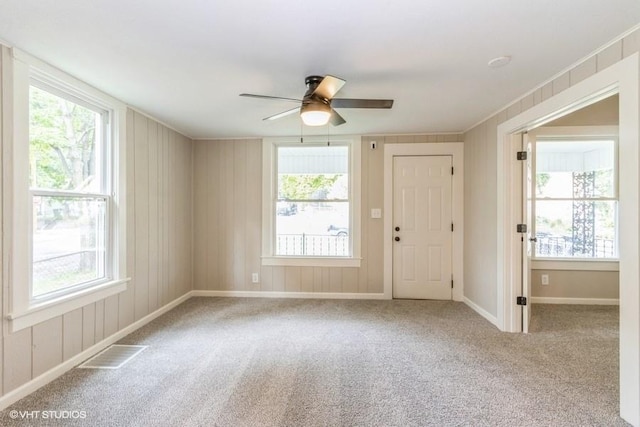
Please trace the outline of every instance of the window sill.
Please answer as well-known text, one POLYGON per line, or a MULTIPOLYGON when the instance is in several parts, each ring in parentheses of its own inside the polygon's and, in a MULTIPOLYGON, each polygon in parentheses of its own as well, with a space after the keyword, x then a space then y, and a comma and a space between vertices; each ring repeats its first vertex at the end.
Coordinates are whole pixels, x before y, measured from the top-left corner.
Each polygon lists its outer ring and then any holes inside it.
POLYGON ((619 262, 617 259, 601 260, 602 259, 594 260, 582 259, 578 260, 572 259, 533 259, 531 263, 531 268, 535 270, 553 270, 576 271, 619 271, 619 262))
POLYGON ((295 266, 318 267, 360 267, 361 262, 361 258, 333 257, 262 257, 262 266, 295 266))
POLYGON ((87 305, 125 291, 130 278, 111 281, 105 283, 51 300, 29 306, 26 310, 10 313, 7 317, 10 322, 10 329, 12 333, 64 314, 87 305))

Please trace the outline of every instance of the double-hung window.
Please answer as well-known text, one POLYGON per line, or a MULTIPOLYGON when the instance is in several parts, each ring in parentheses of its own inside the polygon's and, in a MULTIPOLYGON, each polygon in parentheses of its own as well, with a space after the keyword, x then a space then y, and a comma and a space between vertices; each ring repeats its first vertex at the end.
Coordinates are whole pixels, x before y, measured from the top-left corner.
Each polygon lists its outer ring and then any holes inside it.
POLYGON ((73 288, 85 287, 108 278, 108 263, 112 255, 112 249, 109 244, 110 216, 113 202, 110 189, 109 156, 109 112, 89 103, 76 99, 37 80, 32 80, 29 91, 29 139, 30 193, 32 209, 32 228, 31 299, 36 300, 48 299, 73 288))
POLYGON ((308 138, 304 143, 290 142, 285 139, 268 139, 264 141, 263 236, 263 263, 277 265, 324 265, 347 266, 357 265, 359 261, 359 179, 360 143, 359 138, 340 138, 330 142, 308 138))
MULTIPOLYGON (((544 132, 535 138, 535 233, 537 240, 535 247, 535 257, 540 258, 591 259, 614 259, 618 257, 618 232, 617 137, 614 133, 589 135, 586 131, 579 135, 553 135, 545 136, 544 132)), ((550 127, 546 133, 554 131, 550 127)))
POLYGON ((124 144, 125 108, 119 102, 25 54, 18 52, 14 60, 14 132, 12 156, 13 205, 11 212, 6 212, 13 223, 12 253, 11 310, 10 316, 14 331, 114 294, 126 289, 125 186, 124 177, 125 167, 124 144))

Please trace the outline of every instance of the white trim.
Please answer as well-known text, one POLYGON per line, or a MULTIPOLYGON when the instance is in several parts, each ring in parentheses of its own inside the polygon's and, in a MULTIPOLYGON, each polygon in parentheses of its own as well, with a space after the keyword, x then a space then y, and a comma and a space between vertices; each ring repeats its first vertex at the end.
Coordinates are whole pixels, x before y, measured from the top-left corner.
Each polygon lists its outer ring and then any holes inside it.
POLYGON ((574 271, 619 271, 619 261, 589 260, 575 260, 553 259, 546 260, 542 259, 533 259, 531 262, 531 270, 551 270, 574 271))
POLYGON ((256 298, 282 298, 305 299, 322 299, 377 300, 386 299, 383 293, 336 293, 314 292, 302 292, 260 291, 235 291, 213 290, 195 290, 190 293, 194 297, 233 297, 256 298))
POLYGON ((464 297, 462 302, 468 306, 477 313, 488 321, 495 326, 497 326, 497 318, 481 307, 466 297, 464 297))
POLYGON ((640 53, 635 53, 630 56, 567 89, 498 126, 497 133, 497 246, 496 260, 497 272, 497 304, 498 326, 503 331, 519 332, 520 311, 513 300, 504 299, 520 285, 509 280, 507 260, 512 260, 512 253, 504 243, 514 223, 511 211, 513 204, 507 183, 510 179, 510 160, 504 154, 509 151, 509 142, 512 134, 535 127, 601 99, 604 95, 619 92, 620 101, 619 134, 619 188, 620 194, 619 229, 625 231, 619 236, 620 304, 620 416, 633 425, 640 426, 640 408, 637 403, 640 399, 640 290, 638 286, 640 279, 640 246, 637 241, 640 234, 640 154, 638 143, 640 136, 640 53))
POLYGON ((579 137, 583 136, 588 137, 614 137, 617 139, 619 132, 619 126, 609 125, 610 126, 599 125, 597 126, 544 126, 533 129, 529 132, 529 136, 538 137, 538 136, 545 137, 579 137))
POLYGON ((620 302, 619 299, 612 299, 590 298, 572 298, 550 297, 531 297, 531 304, 555 304, 578 305, 619 305, 620 302))
POLYGON ((453 217, 454 227, 452 247, 452 268, 454 284, 452 295, 453 301, 463 301, 464 279, 463 247, 464 243, 464 210, 463 206, 464 192, 464 163, 463 154, 464 144, 460 142, 453 143, 408 143, 384 144, 384 212, 383 216, 384 222, 384 231, 383 235, 384 247, 383 289, 386 298, 392 299, 393 275, 393 251, 392 236, 393 188, 393 156, 452 155, 454 171, 452 190, 453 217))
POLYGON ((192 292, 189 292, 132 324, 122 329, 89 348, 51 369, 19 387, 3 395, 0 399, 0 410, 2 410, 61 376, 79 364, 121 339, 187 300, 191 297, 192 292))
POLYGON ((7 318, 10 322, 9 326, 12 333, 66 313, 127 290, 127 283, 131 278, 118 280, 86 288, 71 294, 65 294, 59 298, 43 302, 39 304, 32 304, 25 312, 8 313, 7 318))
MULTIPOLYGON (((626 64, 630 64, 636 54, 592 76, 501 124, 497 128, 497 253, 497 294, 498 298, 497 313, 500 330, 519 333, 521 325, 519 308, 511 296, 518 292, 505 259, 514 259, 515 255, 511 253, 509 241, 512 233, 512 224, 518 223, 514 216, 514 203, 520 203, 512 197, 511 177, 513 161, 510 155, 511 147, 511 135, 543 124, 563 115, 576 110, 602 97, 616 92, 619 84, 619 75, 626 64)), ((623 128, 619 126, 621 146, 623 128)))
MULTIPOLYGON (((361 267, 361 220, 361 155, 362 137, 355 135, 342 135, 340 136, 330 136, 330 142, 337 144, 346 144, 349 148, 349 166, 350 192, 349 196, 350 212, 350 234, 351 256, 342 258, 332 257, 290 257, 273 255, 273 239, 275 234, 274 213, 272 206, 272 199, 277 177, 274 169, 276 151, 274 147, 280 144, 300 144, 300 138, 294 137, 275 137, 263 138, 262 143, 262 254, 262 265, 269 266, 318 266, 341 267, 361 267)), ((327 136, 310 136, 304 138, 304 143, 313 144, 327 144, 327 136)))
POLYGON ((506 104, 501 108, 493 112, 487 116, 466 129, 463 133, 466 133, 495 116, 506 110, 511 106, 533 94, 558 78, 573 70, 578 66, 582 64, 587 60, 602 52, 614 44, 622 40, 629 35, 640 29, 640 24, 637 24, 589 54, 583 57, 546 80, 521 96, 506 104))
MULTIPOLYGON (((5 171, 3 183, 3 214, 6 234, 11 236, 5 242, 3 258, 9 269, 4 296, 9 302, 11 324, 9 329, 13 332, 64 313, 65 308, 76 308, 125 290, 126 286, 126 175, 126 107, 122 102, 63 72, 17 49, 12 49, 10 60, 3 61, 3 70, 13 78, 2 82, 11 98, 13 121, 7 124, 13 129, 12 138, 3 142, 3 167, 5 171), (39 303, 31 298, 32 221, 31 196, 27 169, 29 154, 29 88, 36 79, 59 96, 79 99, 108 113, 108 151, 103 159, 108 177, 105 192, 99 196, 108 199, 107 252, 106 266, 107 274, 106 283, 97 281, 94 286, 75 292, 70 288, 60 292, 61 296, 47 303, 39 303)), ((79 193, 75 196, 86 196, 79 193)))

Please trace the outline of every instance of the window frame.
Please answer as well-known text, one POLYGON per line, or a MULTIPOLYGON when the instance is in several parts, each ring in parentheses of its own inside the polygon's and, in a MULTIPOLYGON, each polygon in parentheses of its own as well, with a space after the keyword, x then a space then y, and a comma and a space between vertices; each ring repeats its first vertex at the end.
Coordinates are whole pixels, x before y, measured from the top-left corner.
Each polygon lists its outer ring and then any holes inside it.
MULTIPOLYGON (((126 106, 119 101, 51 66, 17 49, 12 49, 10 55, 3 51, 2 71, 11 77, 3 81, 3 90, 9 89, 11 99, 7 105, 13 112, 13 117, 3 118, 3 126, 13 130, 3 149, 3 167, 6 171, 3 190, 7 196, 3 209, 3 215, 11 229, 3 238, 3 244, 6 249, 4 257, 11 270, 8 280, 10 330, 14 332, 127 290, 126 262, 126 106), (29 94, 31 85, 94 110, 103 111, 108 117, 104 132, 107 137, 102 167, 106 166, 102 193, 90 193, 72 192, 75 197, 105 197, 107 204, 105 217, 106 237, 105 275, 103 279, 86 282, 34 298, 32 294, 33 240, 32 220, 34 194, 48 193, 52 191, 30 188, 29 167, 29 94)), ((66 195, 66 191, 54 192, 58 195, 66 195)))
MULTIPOLYGON (((360 248, 361 234, 361 136, 333 136, 329 138, 330 144, 343 145, 349 147, 349 206, 350 250, 351 256, 344 257, 318 256, 281 256, 275 255, 275 228, 278 184, 277 171, 277 147, 284 146, 301 146, 300 138, 291 137, 263 138, 262 205, 262 254, 261 261, 263 266, 306 266, 329 267, 359 267, 361 262, 360 248)), ((327 137, 311 136, 304 138, 303 145, 312 146, 327 146, 327 137)))
MULTIPOLYGON (((614 141, 614 197, 599 197, 586 199, 580 198, 559 198, 537 197, 536 181, 534 177, 531 205, 532 209, 532 236, 536 234, 537 213, 536 206, 537 201, 564 201, 579 200, 602 201, 612 201, 619 202, 619 189, 618 126, 560 126, 556 127, 543 127, 530 131, 528 135, 533 149, 533 173, 535 178, 537 172, 536 161, 538 141, 553 140, 577 141, 586 140, 598 140, 609 139, 614 141)), ((611 271, 617 270, 617 266, 619 259, 619 231, 618 226, 619 220, 616 216, 616 234, 615 238, 616 252, 618 256, 609 258, 559 257, 551 256, 547 257, 537 256, 533 251, 532 262, 532 267, 549 269, 611 271)))

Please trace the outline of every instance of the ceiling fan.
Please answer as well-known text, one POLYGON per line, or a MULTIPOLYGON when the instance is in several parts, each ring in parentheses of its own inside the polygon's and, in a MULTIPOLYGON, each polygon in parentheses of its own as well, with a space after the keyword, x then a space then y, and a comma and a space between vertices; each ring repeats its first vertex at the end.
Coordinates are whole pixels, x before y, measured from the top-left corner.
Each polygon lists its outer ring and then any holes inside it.
POLYGON ((336 112, 334 108, 354 108, 387 109, 392 108, 394 100, 380 99, 359 99, 333 98, 347 81, 330 75, 322 77, 313 75, 305 78, 307 89, 302 99, 298 99, 282 97, 241 93, 240 96, 264 99, 281 100, 299 103, 301 105, 291 109, 265 118, 262 120, 275 120, 299 112, 304 123, 309 126, 318 126, 325 125, 330 121, 332 125, 337 126, 346 123, 345 119, 336 112))

